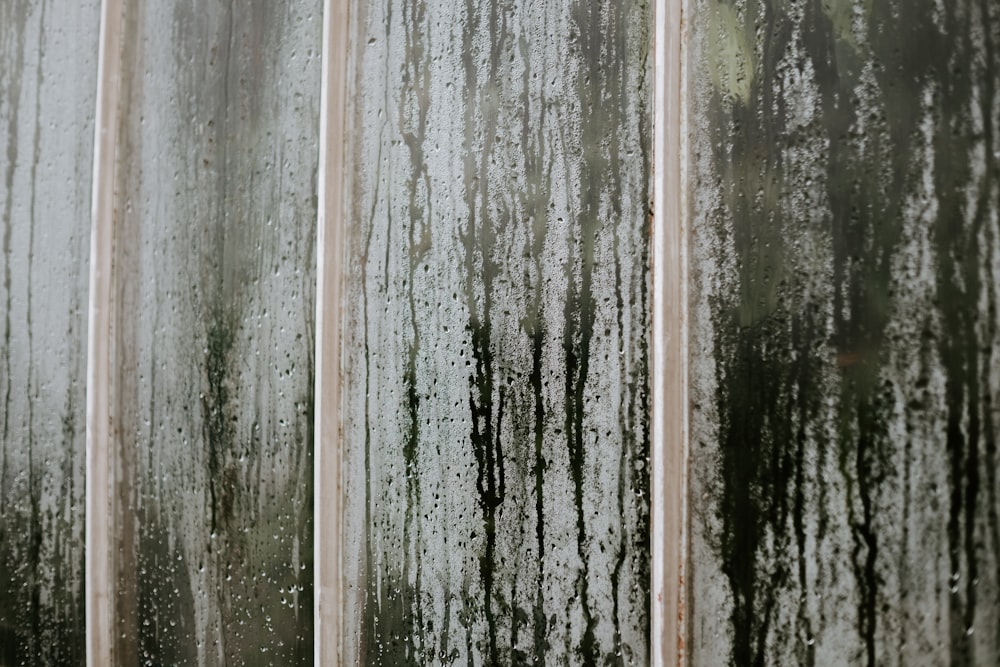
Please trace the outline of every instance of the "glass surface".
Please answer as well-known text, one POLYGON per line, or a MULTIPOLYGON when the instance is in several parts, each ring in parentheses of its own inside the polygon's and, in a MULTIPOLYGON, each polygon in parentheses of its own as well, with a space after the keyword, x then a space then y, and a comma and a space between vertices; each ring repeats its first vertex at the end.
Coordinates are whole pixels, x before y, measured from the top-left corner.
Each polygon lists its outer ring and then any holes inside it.
POLYGON ((122 479, 118 537, 123 541, 117 603, 121 664, 282 665, 310 663, 312 651, 312 432, 316 210, 322 2, 227 2, 190 1, 130 3, 126 11, 122 115, 118 153, 117 291, 115 417, 119 424, 122 479))
POLYGON ((87 302, 91 180, 98 37, 99 3, 95 0, 59 4, 6 0, 0 3, 0 276, 0 596, 0 665, 58 665, 83 663, 84 480, 87 302))
POLYGON ((648 660, 649 551, 648 528, 648 218, 650 146, 650 6, 643 2, 423 2, 382 0, 353 6, 349 132, 349 247, 345 352, 345 491, 346 664, 646 664, 648 660))
POLYGON ((1000 5, 994 2, 878 1, 829 0, 824 2, 694 0, 689 82, 691 227, 692 479, 691 663, 697 665, 996 665, 1000 659, 1000 529, 997 480, 1000 395, 1000 204, 1000 5))

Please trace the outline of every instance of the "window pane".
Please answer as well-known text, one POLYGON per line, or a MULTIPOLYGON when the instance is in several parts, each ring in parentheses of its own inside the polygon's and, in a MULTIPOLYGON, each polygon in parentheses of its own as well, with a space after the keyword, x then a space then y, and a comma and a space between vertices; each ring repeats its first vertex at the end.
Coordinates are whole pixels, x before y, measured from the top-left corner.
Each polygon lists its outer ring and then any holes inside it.
POLYGON ((133 3, 127 19, 118 184, 118 295, 116 405, 124 477, 120 535, 125 549, 115 615, 122 624, 121 664, 300 664, 310 662, 312 650, 312 411, 316 201, 315 178, 318 156, 321 7, 320 2, 189 2, 133 3))
POLYGON ((693 664, 986 665, 1000 661, 1000 530, 997 480, 1000 392, 1000 227, 998 223, 1000 125, 1000 6, 990 2, 815 2, 696 0, 690 73, 692 260, 693 664))
POLYGON ((64 4, 58 10, 45 3, 11 0, 0 3, 0 193, 2 228, 0 307, 3 314, 0 359, 0 574, 0 664, 77 664, 83 661, 84 474, 87 300, 91 183, 99 4, 96 0, 64 4))
POLYGON ((648 662, 649 553, 648 530, 648 323, 649 67, 651 8, 644 2, 424 2, 385 0, 358 4, 353 19, 349 180, 350 206, 345 372, 347 664, 517 664, 535 662, 648 662))

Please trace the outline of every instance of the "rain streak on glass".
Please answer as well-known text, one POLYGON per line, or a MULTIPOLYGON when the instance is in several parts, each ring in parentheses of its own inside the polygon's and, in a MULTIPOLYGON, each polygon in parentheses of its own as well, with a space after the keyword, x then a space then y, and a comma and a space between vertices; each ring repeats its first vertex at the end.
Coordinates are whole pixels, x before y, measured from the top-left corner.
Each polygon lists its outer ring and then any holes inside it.
POLYGON ((648 498, 648 215, 650 147, 650 7, 646 2, 584 0, 527 2, 382 0, 356 4, 351 27, 348 137, 348 246, 345 349, 345 662, 375 665, 576 663, 647 664, 649 587, 648 498))
POLYGON ((316 197, 322 2, 218 2, 127 3, 124 30, 122 102, 118 144, 116 270, 115 418, 121 425, 120 539, 122 556, 116 602, 121 664, 278 665, 310 664, 312 652, 312 412, 316 197))
POLYGON ((99 2, 92 0, 70 3, 5 0, 0 3, 0 261, 0 555, 0 665, 81 664, 84 659, 84 482, 87 297, 92 159, 97 61, 99 2))
POLYGON ((1000 660, 1000 452, 1000 26, 1000 3, 977 0, 788 1, 693 0, 689 72, 691 256, 692 498, 691 661, 697 665, 996 665, 1000 660))

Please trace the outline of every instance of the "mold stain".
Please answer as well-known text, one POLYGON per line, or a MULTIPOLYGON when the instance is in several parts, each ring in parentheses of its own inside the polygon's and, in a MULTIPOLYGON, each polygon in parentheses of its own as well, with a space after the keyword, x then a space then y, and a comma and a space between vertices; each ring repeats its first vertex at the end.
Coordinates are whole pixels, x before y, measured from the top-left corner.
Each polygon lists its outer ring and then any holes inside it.
POLYGON ((993 40, 997 26, 995 11, 978 3, 951 4, 936 17, 931 2, 907 7, 902 18, 886 5, 863 13, 865 38, 846 49, 826 10, 811 2, 795 13, 779 2, 747 8, 743 28, 756 27, 758 72, 745 99, 727 99, 717 90, 709 127, 716 150, 711 168, 720 180, 725 215, 717 219, 720 240, 731 236, 737 254, 732 292, 713 296, 716 405, 719 415, 717 511, 721 529, 712 537, 730 593, 731 661, 741 665, 762 665, 795 654, 800 664, 816 664, 829 617, 806 601, 844 583, 822 579, 837 568, 836 553, 849 552, 859 664, 876 665, 902 657, 909 641, 932 643, 943 638, 906 636, 908 618, 933 613, 934 603, 910 591, 922 561, 937 559, 933 543, 939 532, 946 545, 947 570, 935 573, 939 588, 946 585, 943 631, 950 664, 970 664, 985 657, 980 630, 1000 638, 1000 628, 978 627, 985 604, 996 606, 1000 553, 995 484, 996 440, 990 369, 995 359, 997 293, 991 273, 997 242, 994 223, 998 174, 990 106, 1000 79, 993 40), (916 289, 894 273, 905 261, 903 243, 923 153, 933 160, 932 223, 927 231, 935 258, 932 309, 922 340, 903 340, 891 333, 899 306, 916 289), (831 264, 830 299, 808 287, 811 260, 792 239, 802 233, 809 212, 783 208, 781 196, 803 193, 801 167, 794 162, 813 136, 828 137, 828 154, 809 158, 820 168, 831 264), (947 461, 947 509, 941 514, 910 491, 931 473, 921 467, 940 456, 947 461), (935 439, 917 439, 908 432, 938 418, 926 397, 938 369, 943 377, 941 428, 935 439), (933 130, 930 142, 919 139, 921 94, 933 89, 933 130), (810 98, 788 84, 791 67, 812 75, 819 96, 810 98), (912 360, 922 375, 916 387, 906 386, 895 359, 912 360), (905 396, 905 442, 893 430, 899 395, 905 396), (775 619, 786 618, 785 600, 795 600, 795 634, 775 619), (840 479, 814 478, 828 459, 836 462, 840 479), (851 543, 838 543, 837 522, 845 515, 851 543), (913 529, 926 531, 924 553, 914 547, 913 529), (809 551, 820 554, 819 578, 808 568, 809 551), (830 512, 831 499, 842 496, 845 505, 830 512), (832 396, 823 378, 837 378, 832 396), (795 125, 813 112, 809 127, 795 125))
POLYGON ((227 316, 218 313, 210 319, 210 327, 207 332, 204 362, 205 388, 202 398, 203 420, 203 433, 207 450, 207 476, 210 514, 209 521, 212 534, 227 533, 234 516, 236 486, 235 471, 230 463, 237 447, 234 420, 231 404, 229 371, 235 336, 227 316))
POLYGON ((496 151, 499 100, 493 83, 500 74, 503 54, 509 43, 508 18, 497 3, 490 3, 483 17, 473 2, 466 2, 466 23, 463 33, 463 53, 472 54, 480 24, 485 21, 489 36, 483 81, 479 81, 477 67, 473 62, 465 62, 464 103, 465 107, 464 132, 467 147, 477 146, 478 151, 468 150, 465 161, 463 181, 469 213, 465 228, 460 234, 464 248, 465 304, 469 314, 468 331, 474 365, 469 379, 471 424, 470 442, 477 468, 476 479, 477 503, 482 514, 483 551, 479 559, 479 575, 484 594, 482 602, 487 634, 484 658, 494 665, 501 662, 499 641, 500 621, 495 614, 496 594, 495 588, 497 523, 506 494, 504 459, 501 440, 503 434, 504 388, 496 379, 493 333, 494 281, 501 270, 494 258, 494 243, 502 227, 510 221, 499 218, 510 214, 506 211, 491 211, 490 191, 490 165, 496 151))
MULTIPOLYGON (((548 113, 544 86, 540 91, 537 105, 533 104, 532 85, 533 68, 527 41, 522 35, 518 40, 518 54, 526 65, 522 77, 522 90, 519 101, 523 108, 520 140, 524 155, 526 177, 524 190, 520 194, 520 205, 530 234, 525 243, 525 255, 531 258, 530 274, 526 268, 525 285, 529 292, 521 327, 531 344, 531 367, 528 376, 531 394, 532 491, 534 498, 535 595, 532 604, 530 621, 532 625, 533 653, 536 664, 544 665, 548 647, 544 595, 546 583, 545 560, 545 507, 544 496, 546 467, 545 448, 546 409, 544 394, 543 374, 546 327, 543 303, 543 278, 545 271, 543 256, 547 235, 547 218, 550 201, 551 166, 547 166, 545 127, 548 113)), ((515 617, 512 635, 512 648, 518 644, 517 630, 520 622, 530 620, 515 617)), ((528 656, 522 653, 518 658, 527 664, 528 656)))
MULTIPOLYGON (((590 598, 590 557, 588 552, 595 535, 588 535, 584 504, 584 490, 588 447, 585 442, 586 390, 591 368, 591 356, 597 307, 594 295, 595 248, 598 235, 604 225, 600 201, 607 176, 607 158, 601 148, 602 140, 609 127, 609 114, 600 99, 607 93, 608 80, 614 78, 613 71, 605 78, 602 59, 602 47, 607 46, 602 37, 604 33, 600 5, 584 4, 575 7, 572 16, 573 33, 571 40, 577 42, 581 60, 576 86, 582 124, 581 141, 584 157, 580 164, 581 197, 573 226, 575 239, 571 238, 570 261, 567 266, 568 292, 564 311, 565 329, 563 344, 565 359, 564 376, 565 380, 564 429, 576 510, 576 539, 580 564, 576 584, 584 626, 582 638, 576 650, 580 659, 586 664, 596 663, 600 657, 600 649, 595 633, 597 622, 590 598)), ((619 192, 610 196, 617 205, 619 192)), ((615 190, 615 179, 611 177, 611 190, 615 190)))
MULTIPOLYGON (((533 444, 534 448, 533 482, 535 521, 535 546, 537 550, 536 577, 536 592, 532 609, 533 644, 534 654, 539 662, 544 665, 548 645, 544 595, 546 575, 545 570, 545 527, 544 490, 545 472, 547 465, 544 451, 546 414, 543 394, 542 375, 542 360, 544 329, 541 323, 541 313, 537 310, 536 325, 540 329, 531 332, 532 348, 532 366, 530 376, 534 418, 533 444)), ((540 295, 536 289, 536 302, 535 309, 540 309, 540 295)))
POLYGON ((644 224, 644 204, 636 221, 622 203, 635 195, 608 163, 619 148, 618 126, 632 122, 637 104, 623 79, 629 67, 622 42, 633 38, 627 11, 467 1, 459 9, 389 2, 377 13, 376 30, 362 39, 380 69, 402 72, 401 86, 375 87, 365 119, 380 113, 385 99, 396 109, 363 151, 379 170, 356 181, 368 224, 353 243, 364 267, 365 315, 355 323, 366 359, 358 351, 358 393, 398 401, 398 416, 383 432, 379 415, 359 402, 352 408, 365 415, 364 473, 365 504, 356 503, 357 520, 367 523, 366 575, 364 660, 386 660, 378 638, 412 630, 415 654, 424 660, 494 664, 542 664, 567 660, 621 665, 643 654, 634 637, 649 607, 642 590, 643 539, 632 524, 636 496, 645 492, 630 472, 645 461, 647 442, 638 438, 645 426, 646 368, 629 355, 644 355, 644 343, 634 343, 636 321, 645 322, 644 272, 628 265, 646 253, 635 233, 644 224), (379 465, 409 468, 408 450, 419 458, 413 470, 426 501, 415 508, 424 535, 407 532, 408 509, 376 507, 376 499, 394 484, 380 478, 379 465), (419 590, 379 553, 389 544, 402 556, 441 542, 459 552, 447 558, 425 559, 419 590), (608 261, 620 262, 615 278, 596 278, 598 237, 619 224, 622 241, 608 261), (606 338, 619 334, 630 350, 610 359, 608 380, 597 369, 597 319, 618 323, 600 328, 606 338), (454 496, 456 487, 471 496, 448 504, 473 511, 442 521, 429 489, 439 486, 454 496), (571 32, 611 30, 587 40, 589 62, 559 36, 579 18, 583 23, 571 32), (591 526, 595 502, 601 511, 621 507, 628 523, 620 529, 591 526), (595 386, 622 381, 620 405, 595 394, 595 386), (395 340, 383 344, 380 300, 384 296, 395 340), (591 461, 601 458, 606 449, 614 452, 596 480, 591 461), (376 276, 366 262, 376 254, 387 258, 376 276), (599 76, 602 58, 623 60, 599 76), (387 587, 407 603, 388 607, 387 587), (387 26, 413 34, 389 40, 387 26), (381 52, 383 38, 406 48, 381 52), (455 433, 461 450, 444 451, 455 433), (598 614, 593 591, 599 586, 602 606, 598 614), (424 620, 410 623, 420 603, 424 620), (601 647, 597 632, 615 637, 601 647))
POLYGON ((410 162, 409 181, 406 187, 407 197, 409 266, 405 285, 410 331, 402 380, 406 393, 406 425, 404 430, 403 455, 406 478, 406 515, 402 540, 406 548, 403 576, 407 586, 412 586, 411 597, 401 601, 405 609, 412 610, 412 617, 403 622, 409 631, 404 637, 404 643, 412 642, 409 661, 419 663, 421 652, 428 650, 423 636, 422 583, 421 473, 420 466, 421 433, 420 428, 421 397, 418 391, 418 360, 421 353, 421 335, 418 322, 418 306, 419 292, 415 284, 418 269, 424 260, 431 243, 430 222, 433 218, 430 181, 427 171, 423 144, 426 134, 429 103, 430 55, 425 44, 426 18, 426 5, 419 0, 407 0, 402 6, 402 20, 405 27, 404 39, 406 52, 403 94, 400 98, 399 121, 410 162), (426 202, 425 208, 420 205, 421 200, 426 202))
POLYGON ((499 661, 497 618, 494 609, 494 594, 497 521, 500 507, 506 495, 503 452, 500 444, 503 431, 504 390, 502 386, 495 388, 493 366, 494 362, 489 339, 490 329, 488 321, 484 325, 472 330, 475 371, 470 381, 471 391, 469 402, 472 419, 471 441, 477 465, 476 487, 478 495, 478 503, 483 515, 483 527, 485 544, 483 554, 480 558, 480 576, 485 593, 484 610, 488 631, 488 655, 491 662, 499 661), (494 388, 499 395, 494 406, 494 388))

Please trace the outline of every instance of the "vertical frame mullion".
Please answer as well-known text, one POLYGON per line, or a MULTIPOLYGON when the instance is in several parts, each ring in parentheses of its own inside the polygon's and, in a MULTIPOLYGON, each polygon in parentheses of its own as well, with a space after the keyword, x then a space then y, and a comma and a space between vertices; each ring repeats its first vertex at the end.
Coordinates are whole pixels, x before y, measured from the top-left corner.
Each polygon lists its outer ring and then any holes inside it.
POLYGON ((654 12, 654 137, 652 247, 652 341, 651 360, 652 404, 652 494, 652 584, 651 653, 653 666, 682 665, 685 661, 685 643, 687 636, 685 567, 687 556, 687 470, 688 448, 687 230, 684 182, 685 161, 684 140, 684 24, 686 8, 685 0, 657 0, 654 12))
POLYGON ((91 212, 91 241, 88 320, 85 558, 85 585, 86 648, 87 664, 92 667, 114 665, 113 598, 114 550, 113 459, 111 401, 111 383, 112 325, 114 317, 113 288, 114 196, 116 148, 119 106, 122 26, 122 0, 103 0, 101 6, 91 212))
POLYGON ((348 42, 348 0, 324 0, 318 187, 316 334, 314 498, 314 601, 315 665, 340 665, 343 603, 341 572, 341 446, 341 331, 342 323, 341 294, 344 251, 344 136, 347 90, 346 69, 348 42))

